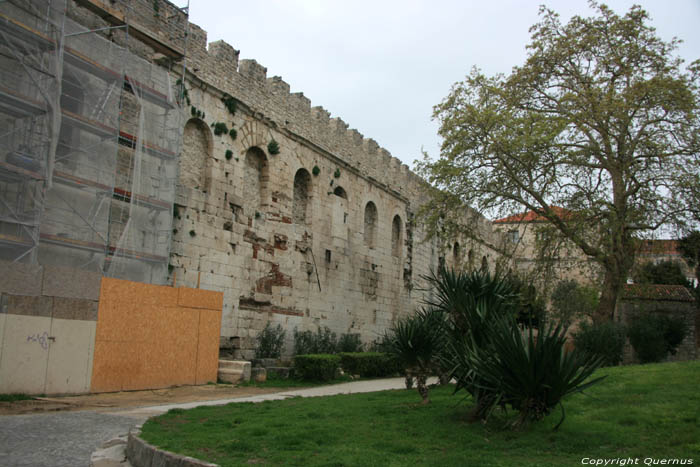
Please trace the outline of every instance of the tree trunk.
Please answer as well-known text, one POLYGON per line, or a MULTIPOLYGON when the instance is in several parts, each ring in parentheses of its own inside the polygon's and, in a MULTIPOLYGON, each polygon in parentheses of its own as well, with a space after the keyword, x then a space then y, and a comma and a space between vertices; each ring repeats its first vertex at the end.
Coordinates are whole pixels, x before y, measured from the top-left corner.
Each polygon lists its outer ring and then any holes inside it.
POLYGON ((427 404, 430 402, 429 397, 429 391, 427 385, 427 377, 423 372, 416 374, 416 383, 417 389, 422 398, 422 404, 427 404))
POLYGON ((598 307, 593 317, 594 322, 599 323, 605 322, 613 320, 618 298, 624 283, 621 277, 617 274, 606 269, 604 280, 602 287, 602 292, 598 306, 598 307))

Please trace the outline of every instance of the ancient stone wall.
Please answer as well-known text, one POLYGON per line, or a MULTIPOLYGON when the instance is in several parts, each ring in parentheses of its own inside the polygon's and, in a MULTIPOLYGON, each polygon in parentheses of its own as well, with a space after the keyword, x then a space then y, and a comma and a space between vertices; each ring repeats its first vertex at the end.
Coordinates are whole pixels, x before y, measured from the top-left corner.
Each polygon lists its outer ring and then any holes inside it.
MULTIPOLYGON (((207 45, 206 31, 190 23, 186 47, 187 63, 185 112, 193 117, 185 124, 177 193, 170 270, 176 284, 225 292, 220 343, 237 356, 252 357, 256 337, 267 322, 281 323, 287 332, 286 353, 292 352, 292 333, 295 328, 301 331, 326 325, 337 333, 358 333, 366 344, 377 339, 397 317, 412 312, 421 302, 420 280, 446 256, 435 242, 423 242, 424 231, 413 219, 423 196, 423 181, 390 153, 321 107, 315 106, 301 93, 290 93, 290 86, 279 77, 267 77, 265 68, 254 60, 239 60, 239 52, 222 40, 207 45)), ((170 68, 175 83, 183 63, 177 52, 186 48, 181 32, 186 20, 184 14, 163 0, 156 12, 149 1, 110 2, 110 8, 137 19, 128 38, 119 31, 111 32, 113 41, 129 45, 132 52, 170 68)), ((94 14, 95 8, 108 7, 100 0, 75 0, 68 14, 96 27, 106 23, 94 14)), ((475 257, 494 257, 495 252, 477 251, 475 257)), ((484 221, 483 231, 492 236, 490 225, 484 221)), ((464 262, 459 258, 450 259, 455 265, 464 262)))

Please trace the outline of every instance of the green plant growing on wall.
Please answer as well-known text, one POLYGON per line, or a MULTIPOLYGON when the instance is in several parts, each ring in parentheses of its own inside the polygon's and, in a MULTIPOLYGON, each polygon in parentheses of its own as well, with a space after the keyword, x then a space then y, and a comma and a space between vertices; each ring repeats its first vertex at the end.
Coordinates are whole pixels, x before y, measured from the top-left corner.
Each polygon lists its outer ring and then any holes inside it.
POLYGON ((181 77, 176 82, 176 86, 179 86, 181 90, 179 102, 183 99, 185 100, 187 105, 191 105, 191 102, 189 96, 188 91, 181 77))
POLYGON ((340 170, 341 169, 337 168, 334 173, 334 177, 337 178, 339 178, 341 174, 340 170))
POLYGON ((159 0, 153 0, 153 3, 154 17, 157 18, 159 17, 159 11, 160 9, 159 0))
POLYGON ((237 138, 237 131, 235 128, 231 128, 229 131, 229 135, 233 141, 234 140, 237 138))
POLYGON ((196 235, 196 234, 195 230, 190 230, 189 233, 190 236, 193 237, 196 235))
POLYGON ((225 155, 226 160, 230 160, 231 159, 233 155, 233 151, 229 149, 230 150, 226 150, 225 155))
POLYGON ((230 131, 229 130, 226 124, 222 122, 215 122, 211 125, 212 127, 215 135, 218 136, 225 134, 226 134, 230 131))
POLYGON ((316 165, 315 165, 312 170, 312 173, 314 176, 318 176, 320 173, 320 168, 316 165))
POLYGON ((273 155, 276 155, 280 153, 280 149, 279 144, 275 141, 277 140, 272 139, 268 144, 267 148, 269 153, 273 155))
POLYGON ((221 99, 222 102, 228 111, 231 115, 235 115, 235 114, 237 107, 236 101, 233 97, 228 94, 224 94, 221 99))

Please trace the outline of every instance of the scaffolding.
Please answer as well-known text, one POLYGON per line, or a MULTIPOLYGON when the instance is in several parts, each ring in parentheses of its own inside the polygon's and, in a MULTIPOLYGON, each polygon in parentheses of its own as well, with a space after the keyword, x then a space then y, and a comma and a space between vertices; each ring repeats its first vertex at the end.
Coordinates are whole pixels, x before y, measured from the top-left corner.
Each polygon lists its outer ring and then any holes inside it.
MULTIPOLYGON (((68 18, 66 0, 7 0, 0 3, 0 217, 0 260, 66 266, 96 271, 108 276, 158 284, 166 282, 172 229, 172 214, 183 125, 183 113, 177 99, 179 88, 166 69, 149 63, 95 31, 91 31, 68 18)), ((128 45, 129 24, 128 19, 132 2, 123 3, 123 24, 102 29, 121 29, 128 45)))

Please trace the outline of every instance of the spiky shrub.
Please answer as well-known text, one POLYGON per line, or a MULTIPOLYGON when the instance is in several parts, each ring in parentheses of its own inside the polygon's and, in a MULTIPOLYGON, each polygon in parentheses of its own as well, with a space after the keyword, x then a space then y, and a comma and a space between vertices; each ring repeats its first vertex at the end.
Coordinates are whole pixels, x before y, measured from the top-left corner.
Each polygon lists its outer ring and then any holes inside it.
POLYGON ((536 339, 531 329, 523 334, 516 321, 520 301, 510 280, 506 277, 492 276, 488 271, 478 270, 467 273, 460 273, 442 268, 437 273, 426 278, 436 291, 430 305, 446 315, 448 338, 441 358, 445 361, 443 365, 452 367, 451 375, 457 382, 455 392, 464 390, 471 395, 475 403, 471 415, 476 419, 486 420, 496 407, 511 407, 520 413, 512 423, 515 428, 530 420, 539 420, 550 412, 567 395, 584 389, 600 379, 585 384, 585 381, 600 364, 602 359, 579 351, 565 352, 566 330, 562 325, 542 327, 536 339))
POLYGON ((255 353, 256 358, 279 358, 283 347, 286 334, 286 332, 279 323, 276 327, 272 327, 268 321, 265 327, 260 333, 257 338, 257 347, 255 353))
POLYGON ((481 389, 480 376, 473 372, 468 360, 470 354, 488 344, 487 329, 496 317, 504 315, 515 316, 517 312, 518 297, 509 281, 492 275, 486 270, 474 270, 470 272, 458 272, 442 267, 424 278, 433 291, 433 298, 426 303, 433 309, 440 311, 444 316, 447 339, 439 355, 440 368, 452 378, 456 380, 456 392, 464 390, 470 394, 475 403, 471 416, 476 419, 486 419, 493 395, 481 389))
POLYGON ((555 429, 564 421, 565 416, 562 399, 573 393, 579 392, 600 381, 603 377, 587 381, 592 374, 602 363, 602 357, 578 351, 565 351, 566 330, 560 323, 555 327, 551 325, 541 328, 536 336, 532 329, 522 332, 512 319, 505 316, 496 319, 487 330, 489 345, 473 349, 467 356, 468 365, 479 377, 479 386, 489 395, 488 406, 484 407, 487 416, 498 406, 510 406, 518 412, 518 416, 508 424, 515 429, 528 422, 541 420, 558 405, 562 408, 562 417, 555 429))
POLYGON ((426 382, 444 345, 444 330, 441 325, 443 321, 440 312, 426 309, 422 309, 417 314, 399 319, 393 327, 387 333, 391 351, 405 370, 407 378, 414 377, 416 381, 416 386, 424 404, 430 403, 429 392, 426 382))
POLYGON ((573 334, 574 342, 576 348, 586 353, 603 357, 603 366, 614 366, 620 364, 626 339, 627 330, 623 324, 611 321, 591 324, 585 321, 581 323, 579 330, 573 334))

